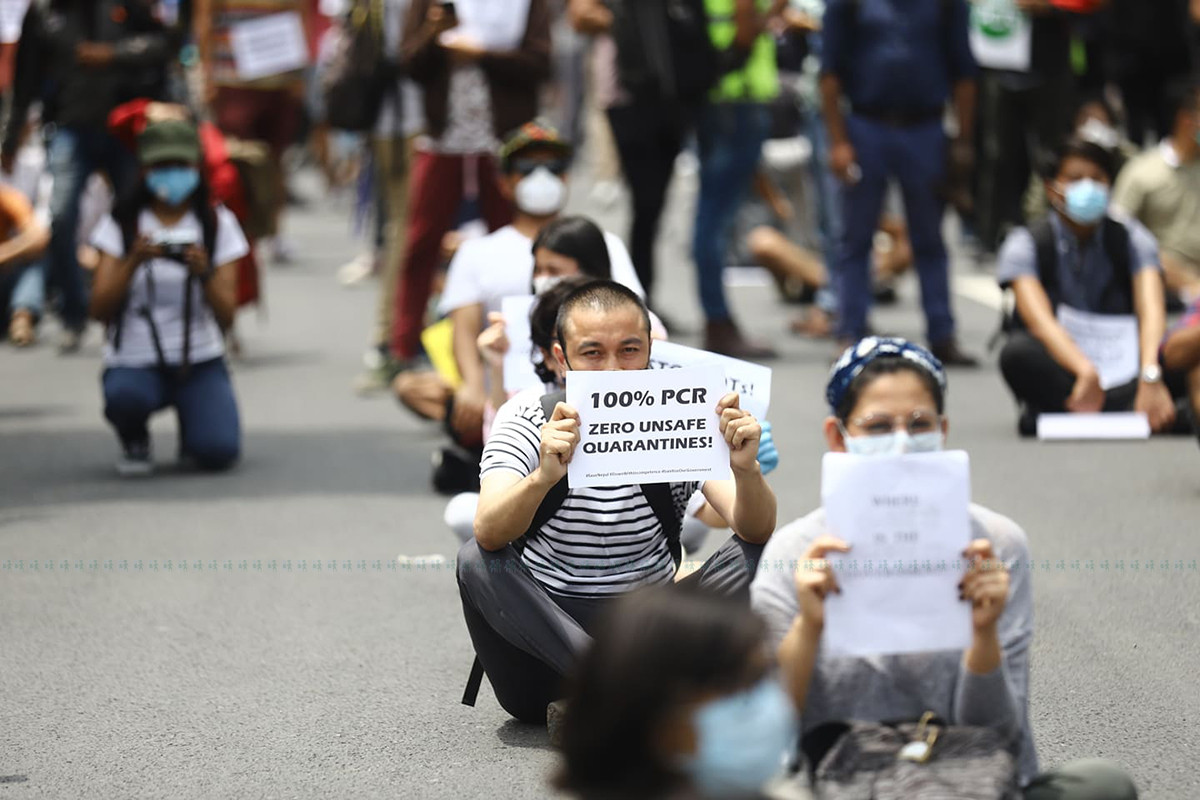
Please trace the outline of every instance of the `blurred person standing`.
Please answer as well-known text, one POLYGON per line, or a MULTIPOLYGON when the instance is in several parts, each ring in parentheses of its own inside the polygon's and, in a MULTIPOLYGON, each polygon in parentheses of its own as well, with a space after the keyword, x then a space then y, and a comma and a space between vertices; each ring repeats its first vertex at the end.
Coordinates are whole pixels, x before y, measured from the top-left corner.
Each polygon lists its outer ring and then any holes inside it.
POLYGON ((272 240, 272 256, 276 262, 286 262, 292 257, 282 238, 280 223, 286 200, 286 178, 282 164, 283 153, 297 138, 305 94, 304 71, 311 60, 310 44, 314 21, 310 0, 193 0, 194 25, 205 89, 205 99, 211 108, 218 128, 227 135, 244 141, 262 141, 269 147, 273 188, 268 234, 272 240), (264 33, 272 38, 278 54, 287 54, 280 62, 269 57, 263 44, 264 33), (294 15, 300 21, 300 35, 290 35, 285 15, 294 15), (283 23, 267 34, 264 24, 283 23))
POLYGON ((384 374, 390 375, 394 368, 389 357, 389 337, 392 327, 397 289, 406 249, 413 147, 416 137, 425 129, 421 94, 417 85, 402 73, 400 66, 404 24, 411 0, 384 0, 384 51, 386 62, 395 64, 396 84, 388 86, 372 138, 373 162, 382 211, 385 215, 384 242, 376 316, 372 342, 384 363, 384 374))
MULTIPOLYGON (((1109 77, 1120 90, 1126 114, 1128 134, 1135 144, 1142 147, 1148 138, 1156 139, 1170 136, 1174 126, 1174 110, 1170 89, 1175 83, 1186 78, 1197 65, 1190 43, 1190 30, 1193 22, 1188 0, 1108 0, 1104 13, 1107 25, 1106 45, 1109 77)), ((1199 11, 1200 4, 1189 3, 1199 11)))
POLYGON ((941 230, 945 204, 943 197, 950 160, 959 172, 969 170, 974 158, 972 143, 976 95, 976 66, 968 40, 968 8, 965 0, 939 0, 914 7, 899 0, 833 0, 826 11, 821 86, 823 112, 830 139, 830 166, 843 185, 843 229, 838 261, 839 316, 837 334, 843 345, 867 334, 867 316, 872 297, 870 261, 873 241, 889 179, 899 182, 920 284, 928 337, 934 354, 947 365, 976 366, 976 360, 959 350, 950 298, 948 257, 941 230), (957 136, 948 146, 943 120, 946 103, 952 99, 958 123, 957 136))
POLYGON ((157 19, 149 0, 50 0, 31 5, 24 18, 17 54, 11 107, 0 150, 0 167, 11 172, 30 105, 40 98, 49 140, 49 168, 54 180, 51 204, 52 225, 49 279, 59 294, 63 331, 59 346, 60 353, 77 352, 87 321, 87 288, 77 259, 76 246, 80 198, 90 174, 103 169, 119 193, 131 182, 136 170, 132 157, 106 129, 107 114, 118 104, 134 97, 160 97, 166 92, 166 65, 177 49, 176 36, 157 19))
POLYGON ((1075 105, 1071 55, 1070 15, 1047 0, 995 0, 976 11, 972 24, 986 35, 1015 34, 1019 31, 1028 30, 1024 69, 994 67, 982 50, 978 131, 979 160, 976 189, 975 226, 982 249, 994 254, 1009 228, 1023 223, 1022 203, 1031 173, 1040 173, 1071 126, 1071 113, 1075 105))
POLYGON ((392 357, 407 365, 419 354, 420 338, 442 242, 464 200, 477 198, 488 229, 494 231, 512 221, 512 205, 502 193, 494 156, 501 138, 537 115, 539 85, 550 77, 550 13, 546 0, 462 0, 452 3, 435 0, 412 0, 404 25, 401 66, 423 90, 427 136, 418 141, 411 175, 404 263, 397 286, 390 338, 392 357))
POLYGON ((746 340, 734 321, 726 299, 723 277, 730 228, 752 181, 770 125, 770 103, 779 93, 774 39, 765 31, 766 16, 778 3, 767 0, 706 0, 711 42, 717 52, 721 73, 696 126, 700 161, 700 183, 693 234, 692 250, 697 272, 700 298, 706 322, 704 349, 743 359, 763 359, 775 356, 773 348, 746 340))
POLYGON ((654 248, 675 162, 692 130, 715 77, 704 0, 569 0, 568 17, 577 31, 593 36, 591 63, 594 101, 605 111, 632 202, 632 225, 629 238, 631 256, 640 281, 652 298, 655 275, 654 248))

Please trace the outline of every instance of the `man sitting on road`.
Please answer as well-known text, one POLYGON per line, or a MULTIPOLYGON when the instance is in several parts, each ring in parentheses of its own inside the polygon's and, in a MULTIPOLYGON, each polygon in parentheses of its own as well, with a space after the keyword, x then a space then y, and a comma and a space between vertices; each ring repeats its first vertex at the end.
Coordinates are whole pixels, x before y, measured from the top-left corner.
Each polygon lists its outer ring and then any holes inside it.
POLYGON ((1175 406, 1159 361, 1159 348, 1165 328, 1165 299, 1156 240, 1137 220, 1109 212, 1109 188, 1112 178, 1111 153, 1093 142, 1072 137, 1060 150, 1057 167, 1047 181, 1047 197, 1052 210, 1046 220, 1012 231, 999 252, 996 274, 1002 288, 1014 290, 1015 307, 1010 334, 999 359, 1002 374, 1021 408, 1018 430, 1022 436, 1034 436, 1039 413, 1134 411, 1145 413, 1154 432, 1170 429, 1175 420, 1175 406), (1135 320, 1124 346, 1137 355, 1129 374, 1102 375, 1099 357, 1113 348, 1090 346, 1080 333, 1081 325, 1069 330, 1071 318, 1089 321, 1093 316, 1105 321, 1135 320))
POLYGON ((1169 290, 1178 293, 1187 303, 1200 297, 1200 83, 1187 83, 1171 88, 1175 113, 1173 130, 1159 145, 1134 158, 1121 170, 1113 191, 1113 205, 1143 223, 1158 240, 1165 282, 1169 290))
MULTIPOLYGON (((703 590, 746 596, 763 546, 775 528, 776 502, 756 459, 761 429, 757 419, 740 408, 737 394, 728 394, 719 401, 720 429, 730 448, 731 480, 569 490, 566 484, 567 467, 580 440, 581 414, 564 402, 555 403, 547 421, 548 397, 504 412, 485 449, 481 469, 481 492, 475 522, 475 541, 465 544, 459 554, 457 576, 467 624, 478 659, 502 707, 517 719, 538 723, 546 718, 548 704, 560 697, 562 679, 589 640, 588 631, 598 611, 618 596, 642 585, 673 583, 680 556, 679 527, 689 499, 697 487, 736 534, 685 581, 703 590)), ((595 281, 575 289, 562 303, 553 353, 562 370, 647 370, 651 346, 649 314, 635 292, 612 281, 595 281)))

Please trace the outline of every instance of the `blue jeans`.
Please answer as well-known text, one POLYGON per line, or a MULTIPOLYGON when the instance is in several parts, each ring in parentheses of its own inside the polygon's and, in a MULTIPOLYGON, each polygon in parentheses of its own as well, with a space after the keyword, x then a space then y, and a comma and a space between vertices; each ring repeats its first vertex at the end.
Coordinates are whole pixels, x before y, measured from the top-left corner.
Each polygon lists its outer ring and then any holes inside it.
POLYGON ((60 313, 64 327, 80 331, 85 325, 87 316, 87 294, 83 275, 77 260, 77 241, 80 198, 89 177, 98 170, 105 171, 112 182, 117 198, 121 197, 136 175, 136 162, 132 152, 106 131, 59 127, 55 129, 48 143, 48 167, 53 179, 50 209, 52 220, 48 278, 58 290, 61 302, 60 313))
POLYGON ((722 321, 730 318, 723 282, 724 257, 727 250, 729 231, 751 183, 769 129, 770 113, 766 104, 746 103, 718 103, 708 105, 701 113, 697 130, 700 164, 700 185, 693 236, 693 257, 696 265, 701 305, 708 321, 722 321))
POLYGON ((44 306, 44 273, 42 260, 38 260, 13 268, 8 274, 0 274, 0 319, 7 320, 16 310, 25 310, 31 312, 36 319, 41 317, 44 306))
POLYGON ((900 186, 920 284, 929 342, 939 345, 954 338, 955 325, 951 309, 947 255, 941 232, 944 204, 940 195, 946 168, 946 138, 939 120, 901 128, 852 115, 847 120, 848 132, 863 176, 857 184, 841 187, 844 223, 837 270, 839 300, 838 337, 858 340, 867 332, 867 315, 872 297, 870 263, 873 241, 890 177, 894 177, 900 186))
POLYGON ((815 301, 817 306, 827 313, 836 314, 838 306, 836 271, 838 246, 842 235, 842 212, 837 180, 830 169, 829 158, 829 139, 827 129, 818 107, 804 109, 803 131, 813 147, 810 167, 818 213, 817 218, 821 253, 830 275, 828 284, 817 291, 815 301))
POLYGON ((218 358, 192 365, 186 376, 181 376, 178 369, 111 367, 104 371, 102 378, 106 417, 115 429, 123 444, 145 442, 149 439, 148 422, 152 413, 173 405, 178 418, 181 455, 190 456, 201 469, 220 470, 231 466, 240 455, 240 421, 231 381, 223 358, 218 358))

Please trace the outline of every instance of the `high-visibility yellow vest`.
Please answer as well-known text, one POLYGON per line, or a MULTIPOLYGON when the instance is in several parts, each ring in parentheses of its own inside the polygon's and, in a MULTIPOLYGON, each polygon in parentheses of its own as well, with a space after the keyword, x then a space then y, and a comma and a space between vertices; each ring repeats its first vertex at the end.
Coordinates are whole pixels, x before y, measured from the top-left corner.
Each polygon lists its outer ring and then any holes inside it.
MULTIPOLYGON (((714 102, 748 101, 763 102, 776 98, 779 91, 775 44, 773 38, 765 33, 758 36, 744 65, 740 68, 724 75, 710 93, 710 99, 714 102)), ((714 47, 720 52, 732 47, 736 34, 736 26, 734 18, 736 0, 705 0, 705 6, 709 21, 709 34, 714 47)), ((757 0, 760 11, 769 9, 771 0, 757 0)))

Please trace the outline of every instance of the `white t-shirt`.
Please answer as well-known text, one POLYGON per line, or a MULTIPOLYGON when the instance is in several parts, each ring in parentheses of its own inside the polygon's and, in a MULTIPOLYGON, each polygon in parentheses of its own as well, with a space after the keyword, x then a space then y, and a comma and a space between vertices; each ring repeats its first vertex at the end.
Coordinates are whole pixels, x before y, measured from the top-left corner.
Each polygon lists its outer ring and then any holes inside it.
MULTIPOLYGON (((463 242, 451 262, 438 310, 443 316, 457 309, 482 303, 486 313, 500 310, 503 297, 530 295, 534 261, 532 250, 533 242, 510 225, 499 229, 486 236, 463 242)), ((611 267, 612 278, 644 298, 645 294, 625 246, 619 237, 605 231, 611 267)))
MULTIPOLYGON (((110 326, 104 349, 104 361, 107 366, 136 367, 156 366, 158 361, 149 323, 143 315, 143 309, 149 308, 168 364, 182 364, 184 333, 184 289, 188 268, 176 261, 159 258, 150 260, 137 269, 131 281, 122 326, 121 348, 116 350, 113 344, 116 326, 110 326)), ((198 281, 193 283, 190 353, 190 363, 199 363, 224 355, 223 335, 198 281)), ((249 251, 248 243, 232 212, 222 206, 216 209, 217 226, 213 264, 219 266, 243 258, 249 251)), ((139 232, 152 238, 163 230, 192 233, 198 243, 203 241, 201 222, 190 210, 173 226, 165 227, 151 211, 143 210, 139 218, 139 232)), ((118 258, 124 258, 125 250, 119 223, 109 214, 98 224, 92 235, 91 244, 102 252, 118 258)))

